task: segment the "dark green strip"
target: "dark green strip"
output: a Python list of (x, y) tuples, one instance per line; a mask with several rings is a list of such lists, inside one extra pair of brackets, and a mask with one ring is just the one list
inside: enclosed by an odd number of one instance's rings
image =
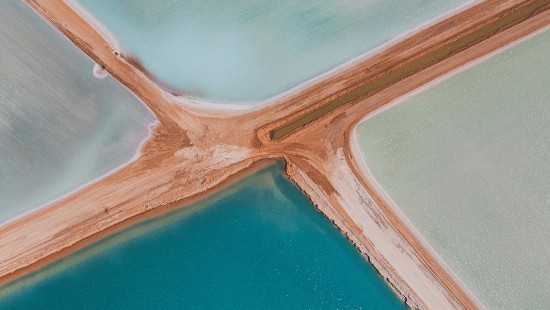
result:
[(371, 95), (380, 90), (438, 62), (479, 42), (496, 33), (508, 28), (521, 21), (527, 18), (538, 10), (549, 4), (550, 0), (536, 0), (527, 5), (513, 11), (492, 23), (485, 26), (432, 52), (427, 54), (365, 84), (348, 92), (294, 120), (274, 129), (269, 132), (270, 139), (274, 140), (282, 137), (320, 117), (356, 99), (365, 95)]

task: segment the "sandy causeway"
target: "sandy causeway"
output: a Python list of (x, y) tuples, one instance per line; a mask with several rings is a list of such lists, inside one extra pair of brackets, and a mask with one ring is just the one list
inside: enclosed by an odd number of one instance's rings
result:
[(287, 174), (323, 213), (339, 227), (376, 268), (400, 297), (412, 308), (452, 309), (457, 308), (475, 309), (483, 307), (430, 249), (398, 210), (386, 201), (369, 180), (352, 136), (357, 123), (374, 110), (442, 75), (550, 24), (550, 11), (546, 10), (521, 23), (394, 84), (371, 96), (354, 101), (305, 126), (292, 135), (277, 141), (268, 140), (268, 131), (290, 119), (352, 89), (357, 85), (382, 74), (404, 61), (428, 52), (458, 36), (464, 35), (494, 20), (515, 6), (532, 1), (490, 0), (477, 4), (432, 25), (376, 53), (353, 61), (324, 76), (266, 104), (246, 110), (227, 110), (198, 105), (182, 97), (167, 93), (133, 62), (109, 44), (109, 37), (101, 34), (92, 26), (66, 2), (59, 0), (26, 0), (29, 5), (57, 28), (85, 53), (135, 94), (153, 111), (159, 122), (137, 159), (122, 168), (66, 197), (0, 227), (0, 284), (8, 282), (117, 230), (137, 222), (189, 204), (218, 190), (273, 160), (284, 159), (287, 164)]

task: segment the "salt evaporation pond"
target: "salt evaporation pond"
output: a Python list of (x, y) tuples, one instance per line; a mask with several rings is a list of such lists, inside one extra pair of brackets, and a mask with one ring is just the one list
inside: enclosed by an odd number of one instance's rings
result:
[(65, 38), (44, 21), (20, 0), (0, 1), (0, 97), (0, 223), (4, 222), (53, 200), (106, 173), (132, 158), (142, 140), (148, 136), (148, 126), (154, 119), (152, 115), (137, 99), (110, 77), (103, 80), (95, 79), (92, 75), (92, 62)]
[(291, 0), (269, 1), (174, 0), (164, 1), (134, 0), (72, 0), (88, 12), (116, 37), (124, 53), (130, 55), (140, 61), (148, 71), (170, 89), (207, 100), (247, 104), (255, 103), (286, 91), (355, 57), (375, 49), (472, 1), (462, 0), (371, 0), (367, 1), (345, 0)]
[(282, 173), (282, 164), (267, 167), (216, 194), (196, 204), (134, 226), (106, 238), (0, 289), (0, 309), (195, 309), (278, 309), (337, 308), (360, 309), (402, 309), (406, 308), (376, 271), (340, 233)]
[(433, 248), (486, 307), (506, 309), (550, 309), (550, 266), (549, 262), (550, 220), (550, 29), (546, 31), (506, 49), (484, 61), (425, 88), (421, 92), (367, 118), (358, 128), (358, 140), (367, 166), (376, 181)]

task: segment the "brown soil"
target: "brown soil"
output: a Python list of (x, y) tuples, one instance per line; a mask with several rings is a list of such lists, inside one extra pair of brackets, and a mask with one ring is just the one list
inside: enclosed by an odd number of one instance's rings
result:
[(398, 97), (448, 72), (549, 24), (550, 11), (545, 11), (521, 23), (394, 84), (369, 97), (337, 109), (279, 141), (271, 141), (268, 136), (269, 130), (349, 90), (411, 58), (438, 48), (456, 36), (462, 36), (500, 17), (503, 13), (529, 1), (485, 1), (419, 32), (375, 54), (347, 65), (333, 73), (304, 86), (263, 106), (241, 112), (217, 110), (178, 102), (178, 98), (164, 91), (136, 66), (135, 60), (128, 61), (112, 48), (104, 38), (64, 1), (26, 0), (38, 13), (52, 23), (83, 51), (143, 100), (155, 114), (160, 123), (136, 160), (106, 177), (62, 199), (0, 227), (0, 284), (8, 282), (80, 247), (123, 227), (174, 208), (183, 206), (208, 195), (253, 170), (259, 162), (281, 158), (286, 159), (288, 174), (310, 198), (361, 250), (409, 306), (420, 308), (480, 308), (480, 304), (444, 266), (414, 232), (401, 215), (382, 199), (365, 177), (350, 144), (352, 129), (365, 115)]

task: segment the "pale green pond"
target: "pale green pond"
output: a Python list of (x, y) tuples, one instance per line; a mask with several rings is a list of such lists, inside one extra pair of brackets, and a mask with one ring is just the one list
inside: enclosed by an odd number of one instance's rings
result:
[(453, 74), (392, 106), (367, 118), (357, 129), (358, 139), (367, 166), (374, 178), (431, 246), (486, 307), (504, 309), (550, 309), (550, 230), (548, 226), (550, 222), (550, 31), (548, 30), (507, 49), (457, 74)]

